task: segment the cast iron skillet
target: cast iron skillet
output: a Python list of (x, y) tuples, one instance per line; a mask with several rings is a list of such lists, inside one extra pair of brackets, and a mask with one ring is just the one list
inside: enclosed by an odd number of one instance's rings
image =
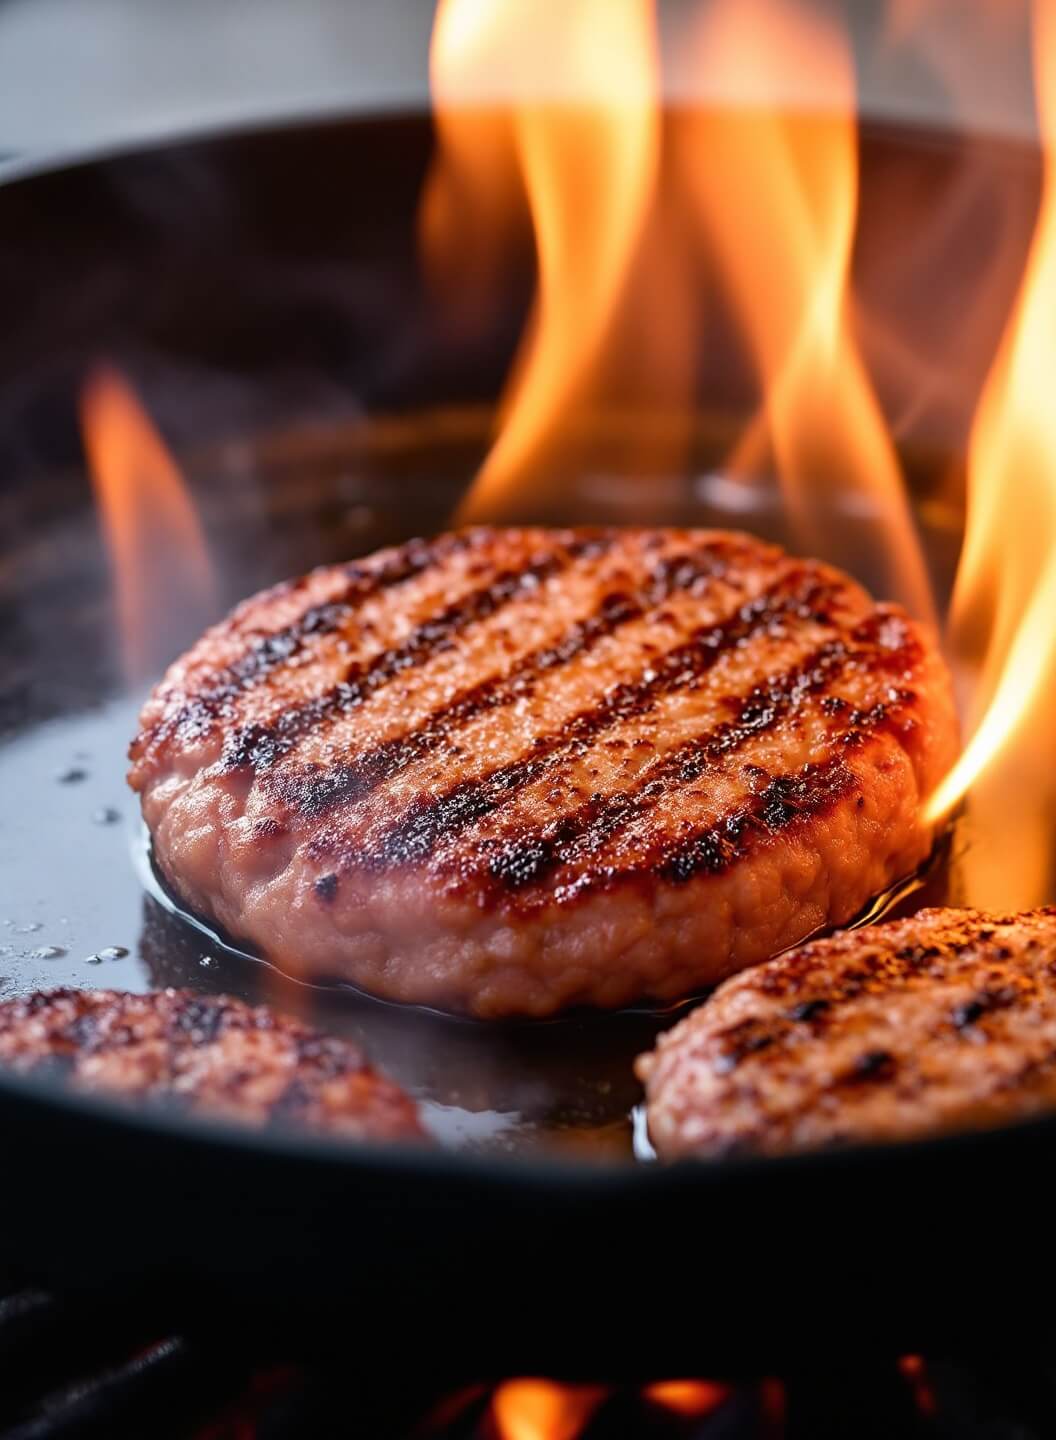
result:
[[(278, 128), (44, 169), (0, 185), (0, 788), (0, 997), (55, 983), (143, 988), (175, 982), (271, 999), (353, 1034), (422, 1099), (441, 1144), (430, 1153), (343, 1146), (281, 1132), (258, 1135), (69, 1095), (38, 1079), (0, 1079), (0, 1263), (49, 1284), (123, 1294), (200, 1325), (281, 1329), (306, 1342), (369, 1340), (445, 1370), (672, 1374), (884, 1341), (910, 1348), (965, 1335), (1015, 1341), (1056, 1270), (1044, 1223), (1056, 1120), (968, 1136), (775, 1160), (660, 1166), (632, 1156), (630, 1060), (671, 1017), (644, 1013), (490, 1030), (294, 986), (174, 916), (153, 884), (120, 771), (141, 688), (123, 680), (109, 575), (75, 421), (80, 385), (101, 360), (129, 374), (183, 464), (218, 565), (217, 594), (182, 597), (157, 645), (158, 667), (239, 596), (286, 574), (441, 527), (486, 445), (488, 417), (531, 297), (531, 252), (513, 256), (497, 302), (481, 321), (435, 299), (420, 279), (413, 217), (432, 142), (427, 121), (412, 117)], [(712, 329), (699, 379), (692, 465), (671, 477), (579, 476), (557, 500), (525, 496), (521, 519), (731, 524), (728, 488), (708, 470), (751, 394), (733, 342), (710, 310)], [(863, 138), (863, 213), (882, 215), (894, 196), (917, 196), (923, 218), (947, 190), (978, 186), (978, 222), (958, 260), (969, 284), (1003, 233), (1025, 246), (1037, 199), (1037, 157), (1025, 149), (872, 131)], [(959, 538), (956, 516), (927, 530), (938, 587), (948, 584)], [(882, 300), (895, 282), (883, 247), (861, 247), (861, 291)], [(752, 511), (732, 521), (780, 538), (780, 505), (764, 486)], [(958, 414), (945, 414), (946, 429), (915, 436), (921, 454), (956, 449)], [(901, 907), (943, 899), (948, 869), (943, 860)], [(867, 548), (849, 520), (847, 560), (869, 581)], [(929, 466), (920, 466), (916, 493), (933, 501)], [(962, 396), (968, 414), (986, 356)]]

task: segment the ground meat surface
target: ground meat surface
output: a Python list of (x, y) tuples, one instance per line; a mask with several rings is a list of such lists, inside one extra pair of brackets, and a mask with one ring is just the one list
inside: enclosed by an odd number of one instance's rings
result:
[(258, 1127), (277, 1123), (369, 1141), (419, 1141), (424, 1138), (413, 1101), (392, 1083), (372, 1070), (355, 1044), (314, 1031), (292, 1018), (227, 997), (170, 989), (143, 994), (58, 989), (0, 1004), (0, 1066), (22, 1073), (51, 1074), (77, 1089), (166, 1104)]
[(649, 1133), (662, 1158), (753, 1152), (771, 1153), (866, 1140), (893, 1140), (1000, 1123), (1056, 1107), (1056, 908), (1003, 915), (934, 907), (907, 919), (821, 939), (728, 981), (638, 1061), (638, 1071), (646, 1086)]
[(326, 568), (249, 599), (171, 667), (143, 710), (131, 768), (162, 876), (183, 903), (294, 975), (343, 980), (382, 997), (487, 1017), (546, 1016), (573, 1006), (614, 1007), (687, 995), (856, 914), (871, 897), (920, 865), (933, 843), (919, 805), (953, 760), (958, 736), (949, 678), (930, 633), (892, 605), (878, 605), (845, 574), (738, 533), (673, 530), (472, 530), (408, 544), (348, 565)]

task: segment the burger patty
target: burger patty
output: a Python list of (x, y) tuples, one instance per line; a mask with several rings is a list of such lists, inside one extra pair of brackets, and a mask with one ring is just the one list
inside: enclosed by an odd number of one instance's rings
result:
[(143, 994), (57, 989), (0, 1004), (0, 1066), (22, 1073), (53, 1073), (76, 1089), (169, 1104), (257, 1127), (280, 1123), (372, 1142), (423, 1139), (414, 1102), (392, 1083), (371, 1070), (356, 1045), (314, 1031), (295, 1020), (231, 998), (170, 989)]
[(1004, 915), (934, 907), (904, 920), (822, 939), (723, 983), (714, 996), (663, 1037), (636, 1068), (646, 1086), (649, 1132), (657, 1151), (664, 1159), (748, 1152), (770, 1153), (867, 1140), (891, 1140), (992, 1124), (1056, 1106), (1056, 908)]
[(957, 733), (949, 677), (930, 635), (895, 606), (877, 605), (845, 574), (737, 533), (671, 530), (501, 530), (481, 528), (407, 544), (351, 565), (322, 569), (246, 601), (171, 668), (144, 708), (131, 766), (161, 873), (181, 901), (300, 977), (345, 980), (380, 996), (488, 1017), (544, 1016), (573, 1005), (613, 1006), (679, 997), (769, 957), (824, 925), (842, 922), (924, 859), (933, 840), (918, 805), (953, 760)]

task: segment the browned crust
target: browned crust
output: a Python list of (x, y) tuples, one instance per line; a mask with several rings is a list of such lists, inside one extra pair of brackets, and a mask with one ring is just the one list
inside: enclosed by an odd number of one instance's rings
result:
[(639, 1059), (636, 1070), (646, 1086), (650, 1132), (664, 1157), (751, 1152), (768, 1153), (862, 1140), (896, 1139), (996, 1123), (1056, 1106), (1056, 906), (1014, 915), (934, 907), (910, 918), (819, 940), (723, 983), (710, 1000), (658, 1041), (657, 1049)]
[[(954, 758), (956, 727), (949, 678), (931, 635), (894, 606), (876, 605), (854, 581), (822, 562), (797, 559), (748, 535), (717, 531), (478, 529), (374, 556), (356, 565), (352, 601), (347, 570), (336, 567), (248, 601), (173, 666), (146, 706), (132, 767), (163, 875), (184, 902), (295, 973), (347, 978), (378, 994), (483, 1013), (595, 1002), (594, 995), (669, 998), (671, 984), (706, 984), (827, 923), (841, 923), (923, 860), (932, 840), (918, 805)], [(770, 905), (750, 946), (743, 915), (755, 876), (763, 887), (790, 865), (790, 906)], [(627, 989), (614, 985), (590, 936), (601, 933), (615, 968), (633, 948)], [(711, 931), (712, 959), (694, 962), (704, 931), (693, 910), (739, 918)], [(856, 870), (818, 848), (841, 833), (860, 859)], [(608, 924), (616, 897), (638, 917), (621, 928)], [(660, 923), (651, 941), (643, 928), (649, 908)]]
[(143, 994), (55, 989), (0, 1004), (0, 1065), (23, 1074), (50, 1074), (80, 1091), (93, 1091), (213, 1115), (255, 1127), (280, 1124), (362, 1140), (421, 1141), (424, 1137), (413, 1101), (395, 1085), (372, 1070), (355, 1044), (314, 1031), (293, 1018), (228, 997), (171, 989)]

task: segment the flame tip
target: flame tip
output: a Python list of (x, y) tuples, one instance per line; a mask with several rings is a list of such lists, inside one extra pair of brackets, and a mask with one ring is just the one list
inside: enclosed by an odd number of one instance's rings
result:
[(101, 361), (88, 372), (79, 391), (78, 410), (89, 471), (113, 571), (126, 674), (137, 683), (150, 673), (157, 640), (169, 630), (172, 614), (208, 605), (214, 592), (214, 577), (204, 533), (177, 465), (127, 379), (114, 365)]

